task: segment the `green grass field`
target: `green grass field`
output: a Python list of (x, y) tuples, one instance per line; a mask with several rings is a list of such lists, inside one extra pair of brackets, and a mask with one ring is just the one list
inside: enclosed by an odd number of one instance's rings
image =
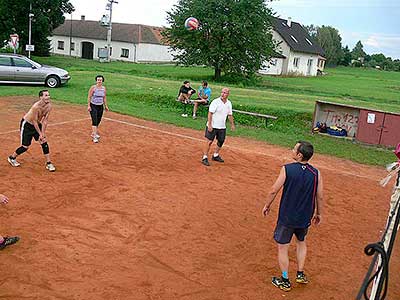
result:
[[(329, 74), (322, 77), (304, 78), (264, 76), (251, 86), (246, 86), (242, 83), (234, 84), (225, 84), (212, 81), (213, 70), (205, 67), (184, 67), (169, 65), (135, 64), (120, 62), (113, 62), (108, 64), (68, 57), (54, 56), (47, 58), (33, 58), (38, 62), (68, 69), (73, 79), (64, 87), (51, 90), (53, 100), (82, 104), (87, 103), (87, 91), (94, 82), (95, 75), (102, 74), (106, 77), (105, 85), (108, 89), (108, 98), (110, 109), (117, 112), (159, 122), (164, 122), (196, 129), (204, 129), (206, 111), (202, 111), (203, 119), (180, 118), (180, 108), (174, 100), (182, 81), (187, 79), (192, 82), (193, 87), (197, 88), (203, 79), (208, 80), (213, 90), (213, 98), (218, 96), (221, 88), (228, 85), (231, 89), (231, 98), (234, 108), (261, 112), (278, 116), (278, 120), (273, 122), (266, 128), (262, 126), (263, 120), (250, 119), (237, 115), (235, 116), (240, 124), (235, 132), (229, 135), (245, 136), (270, 143), (285, 146), (292, 146), (296, 140), (303, 139), (311, 141), (315, 146), (317, 152), (348, 159), (365, 164), (381, 165), (394, 161), (395, 157), (390, 149), (362, 145), (346, 140), (311, 134), (312, 117), (316, 99), (394, 112), (400, 112), (400, 73), (342, 67), (325, 70)], [(0, 85), (0, 96), (35, 95), (43, 87), (31, 86), (12, 86)]]

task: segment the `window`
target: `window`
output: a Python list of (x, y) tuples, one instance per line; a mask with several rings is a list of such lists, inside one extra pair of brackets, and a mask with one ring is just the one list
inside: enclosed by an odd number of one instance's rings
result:
[(30, 68), (33, 66), (30, 63), (22, 59), (17, 58), (13, 58), (14, 64), (17, 67), (25, 67)]
[(121, 51), (121, 57), (128, 58), (129, 56), (129, 49), (125, 49), (123, 48), (121, 49), (122, 53)]
[(307, 38), (305, 38), (308, 43), (308, 44), (312, 46), (313, 45), (311, 41)]
[(313, 60), (314, 59), (309, 59), (307, 63), (307, 66), (310, 67), (312, 66)]
[(295, 57), (293, 61), (293, 65), (296, 69), (297, 68), (299, 67), (299, 63), (300, 59), (299, 57)]
[(298, 43), (297, 39), (292, 35), (290, 35), (293, 40), (297, 43)]
[(0, 57), (0, 66), (11, 66), (11, 59), (8, 57)]
[(73, 42), (71, 42), (70, 49), (72, 51), (76, 50), (75, 49), (75, 43)]
[(62, 50), (64, 50), (64, 41), (58, 41), (58, 45), (57, 49)]

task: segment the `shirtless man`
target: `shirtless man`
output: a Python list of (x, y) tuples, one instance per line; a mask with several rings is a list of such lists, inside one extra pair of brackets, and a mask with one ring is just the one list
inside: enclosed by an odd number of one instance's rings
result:
[(51, 110), (50, 95), (48, 90), (43, 90), (39, 92), (39, 101), (33, 104), (29, 111), (25, 115), (21, 121), (20, 126), (21, 145), (13, 154), (8, 157), (8, 162), (14, 167), (20, 166), (20, 164), (16, 159), (16, 157), (27, 151), (31, 144), (32, 138), (40, 142), (42, 149), (46, 159), (46, 169), (51, 172), (56, 171), (55, 166), (51, 163), (49, 151), (49, 147), (47, 142), (46, 133), (48, 118)]

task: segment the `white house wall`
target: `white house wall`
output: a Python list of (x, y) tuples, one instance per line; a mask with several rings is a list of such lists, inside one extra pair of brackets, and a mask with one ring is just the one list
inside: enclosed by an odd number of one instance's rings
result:
[[(152, 44), (140, 44), (138, 45), (131, 43), (112, 41), (111, 45), (112, 49), (111, 58), (113, 60), (117, 60), (135, 62), (170, 62), (173, 60), (172, 55), (167, 51), (171, 48), (167, 46)], [(94, 44), (93, 55), (93, 59), (98, 59), (98, 52), (99, 48), (103, 48), (107, 45), (105, 40), (88, 39), (82, 38), (72, 37), (72, 42), (75, 43), (75, 49), (71, 51), (71, 56), (82, 57), (82, 42), (90, 42)], [(70, 38), (66, 36), (53, 36), (49, 37), (51, 50), (51, 53), (65, 55), (69, 55), (70, 43)], [(128, 57), (121, 57), (122, 49), (127, 49), (129, 52)], [(64, 50), (58, 49), (58, 41), (64, 41)]]
[(283, 62), (284, 60), (281, 58), (271, 58), (271, 60), (264, 65), (258, 72), (259, 73), (265, 75), (280, 75), (282, 74)]
[[(299, 74), (305, 76), (315, 76), (317, 75), (317, 71), (318, 55), (296, 52), (291, 51), (290, 55), (288, 58), (288, 73), (286, 74)], [(307, 64), (309, 59), (312, 60), (310, 72), (308, 75), (308, 68)], [(299, 58), (298, 67), (294, 66), (294, 62), (295, 58)]]

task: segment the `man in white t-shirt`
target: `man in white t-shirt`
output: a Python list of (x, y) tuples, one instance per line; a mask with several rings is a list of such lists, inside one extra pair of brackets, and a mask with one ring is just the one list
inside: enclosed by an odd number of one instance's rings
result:
[(208, 153), (213, 142), (216, 137), (217, 141), (217, 146), (211, 160), (223, 163), (224, 161), (219, 154), (219, 152), (225, 140), (226, 134), (226, 119), (228, 116), (231, 126), (231, 131), (235, 130), (234, 121), (232, 111), (232, 105), (228, 98), (230, 90), (226, 87), (222, 89), (220, 97), (212, 101), (209, 107), (208, 118), (205, 131), (205, 136), (207, 140), (207, 144), (203, 155), (202, 162), (205, 166), (210, 166), (208, 158)]

